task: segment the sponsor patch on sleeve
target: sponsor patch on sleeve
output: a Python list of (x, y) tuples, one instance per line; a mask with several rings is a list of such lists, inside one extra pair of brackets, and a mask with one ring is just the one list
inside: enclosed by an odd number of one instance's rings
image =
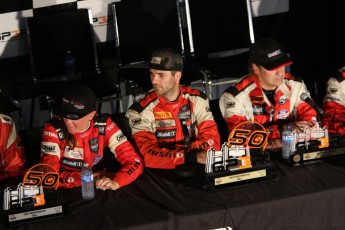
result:
[(43, 135), (46, 136), (56, 138), (58, 138), (57, 134), (52, 132), (47, 131), (43, 131)]
[(115, 150), (118, 145), (122, 144), (122, 143), (127, 141), (127, 137), (125, 136), (121, 130), (119, 130), (111, 136), (109, 142), (109, 147), (111, 150)]
[(57, 143), (51, 142), (42, 142), (41, 145), (41, 153), (45, 154), (54, 155), (60, 157), (60, 149)]

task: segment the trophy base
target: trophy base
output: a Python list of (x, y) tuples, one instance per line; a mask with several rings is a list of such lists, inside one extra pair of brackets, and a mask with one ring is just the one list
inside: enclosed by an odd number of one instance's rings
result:
[(34, 208), (30, 210), (6, 211), (4, 214), (4, 219), (5, 223), (7, 226), (11, 226), (23, 224), (27, 223), (32, 222), (49, 219), (63, 216), (63, 207), (62, 205), (59, 205), (55, 206), (38, 208)]
[(49, 191), (45, 190), (45, 205), (35, 206), (32, 200), (29, 202), (23, 202), (22, 207), (17, 204), (12, 204), (10, 210), (3, 210), (2, 215), (1, 215), (5, 225), (10, 226), (25, 224), (26, 223), (39, 221), (58, 217), (62, 217), (64, 214), (64, 208), (62, 204), (62, 198), (61, 193), (57, 190)]
[(297, 166), (301, 165), (306, 164), (316, 163), (337, 158), (344, 157), (345, 155), (345, 145), (344, 147), (320, 149), (308, 152), (304, 151), (298, 151), (291, 155), (289, 159), (289, 163), (293, 166)]
[(276, 179), (277, 175), (276, 168), (274, 164), (270, 161), (264, 162), (257, 162), (253, 167), (249, 168), (232, 171), (226, 171), (214, 173), (206, 173), (206, 178), (208, 183), (204, 187), (204, 189), (209, 190), (216, 188), (216, 189), (220, 188), (224, 188), (234, 186), (243, 185), (251, 183), (260, 182)]

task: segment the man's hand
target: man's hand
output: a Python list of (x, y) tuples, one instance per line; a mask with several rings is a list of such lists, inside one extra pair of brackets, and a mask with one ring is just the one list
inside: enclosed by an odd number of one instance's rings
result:
[(100, 171), (101, 172), (97, 172), (93, 173), (94, 178), (96, 182), (95, 183), (97, 189), (107, 190), (108, 189), (115, 190), (119, 188), (119, 187), (118, 183), (109, 178), (114, 178), (114, 172), (110, 172)]
[(114, 190), (118, 189), (119, 187), (118, 183), (107, 177), (102, 177), (101, 179), (97, 179), (96, 182), (96, 188), (99, 189), (105, 190), (109, 189)]
[(266, 147), (266, 149), (271, 151), (273, 152), (277, 152), (281, 150), (282, 148), (282, 140), (280, 139), (270, 139), (269, 138), (268, 143)]
[(306, 127), (312, 128), (311, 127), (315, 126), (315, 122), (305, 121), (298, 121), (290, 123), (292, 129), (295, 130), (300, 133), (304, 131)]

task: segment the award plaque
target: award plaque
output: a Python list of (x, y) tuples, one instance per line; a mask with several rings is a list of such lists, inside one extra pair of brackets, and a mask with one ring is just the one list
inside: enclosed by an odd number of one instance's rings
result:
[(269, 161), (265, 162), (259, 162), (253, 167), (236, 171), (225, 171), (214, 173), (208, 173), (207, 176), (208, 183), (205, 183), (204, 188), (207, 190), (211, 190), (213, 186), (213, 188), (225, 188), (227, 187), (243, 185), (256, 182), (261, 182), (276, 179), (276, 170), (275, 166), (272, 162)]
[(293, 166), (298, 166), (298, 165), (314, 163), (323, 162), (323, 161), (345, 156), (345, 147), (342, 147), (338, 148), (330, 148), (321, 150), (317, 150), (309, 152), (296, 152), (290, 157), (290, 161)]
[(28, 170), (25, 175), (22, 183), (21, 183), (15, 188), (6, 188), (3, 193), (3, 218), (5, 223), (9, 226), (21, 224), (51, 218), (63, 216), (62, 194), (57, 190), (59, 179), (58, 173), (51, 166), (44, 164), (37, 164)]
[(229, 134), (228, 142), (223, 144), (221, 151), (216, 151), (213, 149), (209, 149), (207, 153), (205, 172), (208, 184), (204, 185), (206, 189), (219, 188), (256, 182), (274, 179), (276, 178), (276, 169), (274, 164), (270, 160), (269, 154), (265, 150), (267, 143), (268, 134), (263, 126), (256, 122), (248, 121), (240, 124)]
[(324, 161), (345, 156), (345, 142), (344, 137), (336, 134), (329, 135), (326, 127), (320, 128), (318, 123), (312, 128), (307, 127), (301, 132), (293, 131), (293, 141), (290, 147), (292, 153), (289, 158), (288, 161), (290, 165), (295, 166), (306, 164), (315, 163)]

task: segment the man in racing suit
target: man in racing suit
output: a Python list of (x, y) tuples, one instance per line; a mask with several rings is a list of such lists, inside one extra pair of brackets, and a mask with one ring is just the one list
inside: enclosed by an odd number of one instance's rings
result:
[(42, 135), (41, 152), (41, 163), (46, 163), (52, 166), (59, 172), (60, 180), (59, 187), (66, 188), (77, 187), (81, 185), (81, 169), (84, 162), (92, 166), (94, 171), (104, 156), (104, 149), (108, 146), (122, 167), (113, 174), (104, 174), (100, 172), (94, 172), (94, 177), (100, 177), (96, 182), (96, 187), (104, 190), (109, 189), (115, 190), (132, 182), (143, 172), (143, 164), (141, 159), (125, 136), (116, 124), (112, 121), (110, 117), (96, 113), (96, 99), (91, 89), (83, 86), (77, 86), (69, 89), (64, 93), (60, 107), (55, 113), (63, 118), (52, 118), (44, 127)]
[(229, 87), (221, 97), (219, 103), (221, 112), (228, 126), (229, 131), (233, 130), (240, 123), (248, 120), (255, 121), (263, 125), (269, 133), (269, 142), (266, 149), (279, 150), (281, 147), (281, 133), (286, 123), (292, 123), (293, 128), (300, 130), (307, 126), (311, 127), (315, 124), (317, 112), (309, 105), (299, 98), (302, 93), (310, 94), (302, 80), (295, 77), (285, 71), (285, 66), (289, 65), (293, 62), (282, 50), (279, 43), (271, 39), (266, 38), (256, 43), (252, 48), (250, 53), (251, 69), (251, 74), (240, 79), (233, 85)]
[(205, 164), (206, 160), (206, 151), (212, 147), (219, 151), (220, 145), (220, 137), (218, 133), (217, 126), (213, 118), (206, 95), (199, 91), (191, 88), (180, 85), (183, 67), (183, 60), (180, 54), (170, 48), (157, 50), (153, 53), (150, 62), (150, 72), (151, 82), (154, 89), (148, 92), (145, 97), (132, 105), (125, 115), (128, 117), (134, 140), (137, 146), (144, 158), (145, 167), (156, 168), (172, 169), (181, 164), (185, 163), (184, 155), (186, 150), (193, 150), (187, 156), (188, 163), (200, 163)]
[(323, 109), (327, 116), (323, 119), (323, 123), (328, 129), (329, 133), (335, 133), (343, 135), (345, 134), (345, 67), (343, 67), (333, 76), (328, 80), (327, 85), (327, 93), (324, 99), (323, 104)]
[(17, 176), (23, 176), (25, 172), (25, 157), (24, 150), (20, 142), (20, 137), (17, 132), (15, 124), (10, 116), (0, 113), (0, 163), (1, 161), (0, 168), (0, 181), (6, 179), (13, 178)]

